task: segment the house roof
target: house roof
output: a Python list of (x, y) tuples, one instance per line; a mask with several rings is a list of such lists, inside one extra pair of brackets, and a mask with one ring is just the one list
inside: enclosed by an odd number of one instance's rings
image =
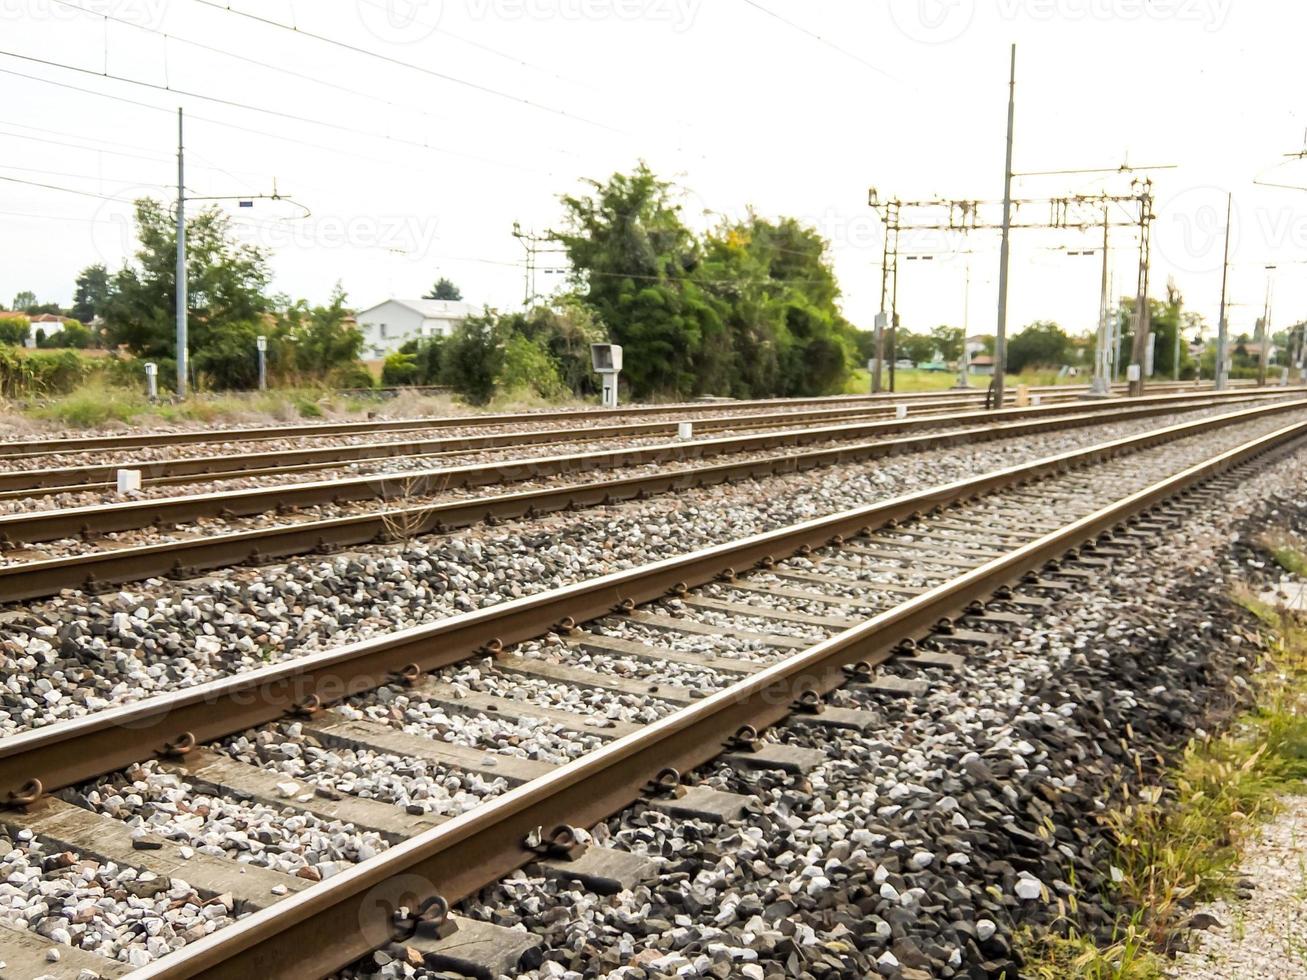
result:
[(970, 358), (970, 364), (973, 366), (991, 366), (994, 362), (994, 358), (990, 355), (978, 355)]
[(462, 301), (457, 301), (422, 299), (403, 299), (393, 297), (358, 313), (357, 316), (363, 316), (389, 303), (395, 303), (413, 310), (425, 318), (455, 316), (464, 317), (478, 314), (481, 310), (473, 304)]

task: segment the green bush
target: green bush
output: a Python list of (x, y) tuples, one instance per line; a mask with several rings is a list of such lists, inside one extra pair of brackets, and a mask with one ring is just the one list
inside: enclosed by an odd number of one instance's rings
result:
[(468, 318), (444, 341), (441, 356), (441, 381), (470, 403), (476, 405), (485, 405), (494, 396), (496, 383), (504, 357), (499, 316), (491, 310), (482, 315)]
[(0, 319), (0, 344), (6, 344), (14, 346), (24, 346), (30, 329), (30, 320), (26, 317), (6, 317)]
[(0, 395), (11, 398), (25, 398), (34, 396), (63, 394), (71, 391), (84, 381), (91, 373), (90, 365), (73, 352), (25, 354), (0, 348)]
[(396, 387), (416, 384), (419, 371), (416, 353), (397, 352), (385, 357), (381, 378), (382, 385), (386, 387)]
[(74, 320), (69, 320), (64, 322), (62, 329), (44, 337), (44, 342), (38, 336), (38, 347), (84, 349), (90, 346), (92, 335), (90, 329), (78, 321)]
[(544, 398), (555, 398), (563, 396), (567, 391), (555, 362), (544, 348), (519, 334), (515, 334), (504, 343), (501, 364), (496, 380), (499, 387), (506, 392), (534, 391)]
[(355, 362), (337, 368), (330, 373), (329, 378), (332, 387), (344, 389), (370, 389), (375, 387), (376, 383), (373, 376), (366, 366), (359, 362)]

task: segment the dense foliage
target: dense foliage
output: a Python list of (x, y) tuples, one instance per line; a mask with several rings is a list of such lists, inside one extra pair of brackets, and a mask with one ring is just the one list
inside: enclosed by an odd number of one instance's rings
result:
[(683, 223), (673, 187), (641, 164), (632, 174), (614, 174), (607, 182), (589, 181), (589, 194), (564, 196), (565, 223), (554, 235), (565, 249), (573, 268), (575, 297), (626, 351), (624, 377), (636, 397), (712, 394), (744, 396), (816, 394), (840, 390), (848, 374), (856, 344), (854, 330), (837, 311), (838, 287), (825, 255), (826, 244), (816, 232), (789, 218), (772, 222), (751, 213), (744, 221), (726, 222), (700, 239)]

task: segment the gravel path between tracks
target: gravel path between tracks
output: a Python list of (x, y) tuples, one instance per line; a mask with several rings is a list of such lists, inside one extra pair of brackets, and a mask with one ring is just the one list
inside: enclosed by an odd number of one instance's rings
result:
[[(1231, 542), (1262, 528), (1267, 512), (1301, 512), (1307, 450), (1251, 476), (1216, 508), (1115, 561), (1107, 574), (1068, 594), (987, 652), (973, 653), (957, 675), (927, 668), (928, 692), (905, 699), (846, 688), (833, 701), (877, 712), (884, 724), (868, 734), (784, 726), (766, 736), (826, 751), (827, 762), (805, 778), (766, 773), (747, 775), (719, 763), (700, 773), (714, 787), (758, 796), (757, 811), (725, 827), (671, 818), (639, 804), (594, 830), (597, 841), (657, 858), (660, 879), (608, 898), (522, 871), (461, 906), (460, 913), (541, 934), (547, 945), (520, 980), (651, 980), (674, 977), (823, 978), (992, 978), (1020, 975), (1012, 944), (1017, 928), (1043, 928), (1065, 913), (1106, 940), (1117, 909), (1098, 872), (1112, 852), (1093, 814), (1126, 798), (1158, 773), (1159, 757), (1238, 710), (1242, 676), (1251, 670), (1255, 625), (1227, 597), (1251, 560)], [(445, 976), (382, 954), (346, 972), (347, 977), (432, 979)], [(913, 677), (924, 673), (902, 662), (889, 669)]]
[[(414, 541), (404, 546), (377, 546), (327, 559), (305, 559), (278, 566), (232, 569), (190, 582), (149, 581), (138, 588), (100, 597), (74, 593), (0, 613), (6, 636), (0, 639), (0, 736), (322, 649), (429, 622), (461, 612), (879, 500), (935, 484), (1095, 443), (1149, 426), (1127, 425), (1056, 433), (1026, 441), (909, 455), (872, 464), (853, 464), (539, 518)], [(1287, 414), (1203, 435), (1202, 446), (1231, 445), (1289, 422)]]

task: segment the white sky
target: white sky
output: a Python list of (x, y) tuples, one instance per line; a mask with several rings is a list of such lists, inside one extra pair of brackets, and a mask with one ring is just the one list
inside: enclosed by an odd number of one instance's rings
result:
[[(0, 179), (0, 305), (27, 288), (44, 301), (69, 302), (76, 272), (96, 260), (117, 268), (131, 251), (130, 200), (145, 193), (173, 196), (177, 105), (187, 109), (188, 185), (194, 195), (242, 195), (279, 190), (312, 209), (311, 219), (283, 201), (234, 212), (254, 241), (271, 246), (276, 290), (320, 302), (340, 278), (356, 307), (423, 292), (439, 274), (455, 279), (468, 299), (510, 309), (523, 297), (522, 247), (510, 234), (514, 220), (540, 231), (559, 221), (558, 195), (643, 159), (687, 187), (686, 216), (698, 228), (752, 205), (765, 215), (790, 214), (815, 224), (830, 238), (849, 318), (867, 328), (879, 303), (880, 232), (866, 201), (869, 185), (898, 198), (1001, 198), (1008, 44), (1018, 43), (1016, 171), (1176, 163), (1152, 173), (1158, 197), (1152, 294), (1173, 274), (1189, 305), (1216, 323), (1226, 189), (1236, 194), (1230, 319), (1236, 332), (1252, 328), (1274, 262), (1276, 325), (1301, 318), (1307, 257), (1307, 192), (1255, 187), (1254, 178), (1307, 187), (1307, 162), (1283, 156), (1304, 146), (1300, 64), (1307, 6), (1275, 0), (873, 0), (437, 0), (235, 0), (230, 7), (300, 28), (298, 35), (198, 0), (0, 0), (0, 176), (79, 189), (88, 197)], [(970, 329), (993, 332), (998, 234), (943, 241), (904, 234), (904, 250), (944, 252), (933, 262), (903, 262), (898, 307), (908, 328), (962, 323), (965, 269), (971, 263)], [(1095, 246), (1098, 235), (1014, 232), (1009, 328), (1043, 317), (1085, 331), (1097, 317), (1099, 259), (1058, 252)], [(1129, 177), (1083, 175), (1019, 179), (1018, 197), (1128, 189)], [(1112, 266), (1119, 294), (1134, 292), (1134, 236), (1116, 234)], [(259, 112), (100, 77), (103, 71), (275, 111)], [(418, 67), (383, 61), (303, 36), (312, 31)], [(89, 74), (16, 58), (15, 54), (89, 69)], [(166, 33), (169, 38), (108, 20), (105, 15)]]

